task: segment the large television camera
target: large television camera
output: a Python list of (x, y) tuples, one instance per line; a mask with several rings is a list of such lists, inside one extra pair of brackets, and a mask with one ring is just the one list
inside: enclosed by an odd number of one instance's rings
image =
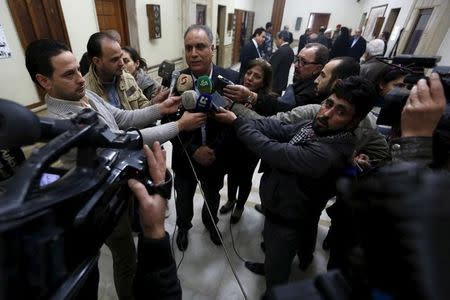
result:
[[(113, 132), (105, 125), (100, 125), (96, 111), (84, 110), (71, 120), (41, 121), (27, 109), (10, 101), (0, 99), (0, 148), (19, 145), (59, 135), (37, 151), (16, 170), (14, 176), (0, 183), (0, 299), (69, 299), (75, 297), (91, 269), (96, 266), (100, 247), (113, 230), (124, 211), (130, 198), (130, 191), (126, 183), (129, 178), (136, 178), (148, 186), (151, 182), (148, 178), (147, 162), (142, 151), (142, 140), (138, 131), (124, 132)], [(70, 168), (56, 167), (59, 159), (74, 153), (73, 148), (77, 151), (74, 165)]]
[[(403, 81), (411, 87), (421, 78), (426, 78), (424, 70), (428, 68), (434, 68), (434, 72), (438, 73), (441, 79), (447, 101), (450, 99), (450, 67), (435, 67), (437, 62), (440, 60), (440, 57), (418, 56), (414, 55), (397, 55), (392, 60), (392, 64), (408, 72)], [(400, 121), (401, 112), (409, 96), (409, 89), (405, 89), (395, 88), (385, 96), (384, 102), (377, 120), (377, 124), (388, 126), (398, 126)]]

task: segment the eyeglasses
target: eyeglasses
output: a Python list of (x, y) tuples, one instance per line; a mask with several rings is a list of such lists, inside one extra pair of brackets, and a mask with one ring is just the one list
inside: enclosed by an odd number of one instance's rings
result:
[(335, 104), (334, 100), (330, 98), (326, 98), (328, 99), (323, 100), (321, 104), (324, 107), (328, 109), (333, 109), (336, 113), (337, 115), (342, 117), (349, 113), (348, 109), (344, 106), (340, 104)]
[(312, 65), (316, 65), (320, 63), (314, 62), (309, 62), (304, 59), (305, 58), (300, 58), (296, 57), (295, 59), (295, 63), (301, 65), (301, 66)]

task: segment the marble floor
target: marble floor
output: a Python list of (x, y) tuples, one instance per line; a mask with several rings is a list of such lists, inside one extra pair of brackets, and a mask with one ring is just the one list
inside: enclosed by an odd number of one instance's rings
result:
[[(264, 256), (260, 248), (261, 234), (264, 217), (254, 209), (254, 205), (260, 202), (258, 190), (260, 174), (255, 173), (253, 180), (253, 188), (240, 222), (230, 227), (229, 219), (231, 214), (219, 215), (219, 220), (218, 226), (223, 235), (224, 247), (219, 247), (213, 244), (210, 240), (208, 231), (204, 227), (201, 221), (201, 209), (203, 202), (201, 194), (197, 189), (194, 201), (195, 213), (193, 221), (193, 227), (189, 232), (189, 246), (184, 255), (178, 250), (174, 238), (175, 223), (176, 215), (173, 197), (169, 202), (169, 215), (166, 221), (166, 230), (172, 235), (172, 247), (176, 261), (179, 265), (178, 274), (182, 287), (184, 300), (221, 299), (227, 300), (244, 299), (243, 294), (231, 269), (232, 266), (243, 287), (248, 299), (258, 299), (265, 290), (265, 284), (264, 277), (256, 275), (245, 268), (244, 264), (238, 257), (232, 247), (232, 234), (234, 239), (236, 251), (246, 260), (262, 261)], [(329, 218), (324, 212), (319, 223), (317, 246), (313, 263), (304, 273), (298, 269), (298, 262), (296, 257), (292, 266), (290, 280), (295, 281), (313, 277), (316, 274), (326, 272), (327, 253), (322, 250), (321, 245), (329, 226)], [(99, 299), (104, 300), (117, 299), (113, 282), (111, 253), (108, 248), (104, 246), (101, 251), (100, 264), (100, 276)], [(221, 192), (221, 203), (225, 203), (227, 198), (226, 179), (225, 185)], [(231, 266), (227, 261), (224, 252), (225, 248), (230, 256)], [(166, 143), (165, 147), (170, 157), (171, 147), (170, 143)], [(171, 165), (170, 158), (167, 165)]]

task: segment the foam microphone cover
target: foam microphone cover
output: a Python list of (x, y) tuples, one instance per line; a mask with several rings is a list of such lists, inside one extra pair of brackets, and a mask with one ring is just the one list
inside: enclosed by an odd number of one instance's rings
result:
[(193, 81), (191, 76), (187, 74), (181, 74), (178, 78), (176, 85), (176, 90), (181, 94), (189, 90), (192, 90), (193, 88)]
[(196, 108), (197, 102), (197, 93), (193, 90), (189, 90), (184, 92), (183, 92), (181, 96), (182, 100), (182, 106), (187, 110), (193, 110)]

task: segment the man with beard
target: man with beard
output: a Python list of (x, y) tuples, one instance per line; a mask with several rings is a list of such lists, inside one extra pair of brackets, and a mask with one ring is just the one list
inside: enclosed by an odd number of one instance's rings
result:
[[(360, 66), (355, 60), (349, 57), (339, 57), (331, 60), (326, 64), (320, 72), (318, 77), (314, 81), (314, 90), (317, 103), (319, 103), (324, 99), (331, 94), (331, 89), (338, 79), (343, 79), (360, 74)], [(384, 137), (378, 132), (375, 117), (369, 113), (360, 123), (354, 132), (356, 136), (356, 149), (357, 153), (365, 153), (370, 159), (381, 160), (385, 159), (389, 157), (389, 152), (387, 143)], [(277, 110), (278, 105), (275, 102), (273, 110), (274, 115), (270, 117), (284, 122), (288, 124), (293, 124), (307, 120), (312, 120), (321, 107), (317, 104), (313, 104), (296, 107), (289, 111), (282, 112)], [(236, 115), (248, 118), (264, 118), (242, 104), (237, 102), (244, 102), (245, 98), (237, 96), (228, 98), (236, 102), (232, 106), (232, 110)]]
[(266, 251), (265, 262), (266, 284), (267, 288), (287, 282), (289, 277), (291, 264), (295, 254), (299, 253), (301, 262), (306, 263), (311, 261), (315, 245), (317, 226), (321, 211), (327, 202), (335, 193), (335, 184), (338, 177), (342, 174), (344, 167), (348, 165), (355, 148), (355, 138), (353, 131), (371, 109), (377, 95), (371, 83), (358, 76), (353, 76), (336, 82), (329, 97), (322, 101), (320, 108), (313, 120), (308, 120), (292, 125), (288, 125), (274, 119), (265, 119), (251, 120), (237, 117), (234, 113), (221, 109), (216, 117), (226, 123), (232, 123), (237, 132), (237, 135), (248, 148), (260, 157), (267, 167), (260, 183), (260, 197), (265, 209), (264, 239)]
[(122, 57), (122, 49), (118, 41), (112, 36), (105, 32), (98, 32), (91, 35), (87, 45), (88, 54), (91, 60), (91, 64), (88, 72), (84, 77), (86, 81), (86, 87), (98, 95), (107, 102), (118, 108), (129, 110), (137, 109), (149, 106), (152, 104), (145, 96), (132, 75), (124, 71), (124, 63)]

